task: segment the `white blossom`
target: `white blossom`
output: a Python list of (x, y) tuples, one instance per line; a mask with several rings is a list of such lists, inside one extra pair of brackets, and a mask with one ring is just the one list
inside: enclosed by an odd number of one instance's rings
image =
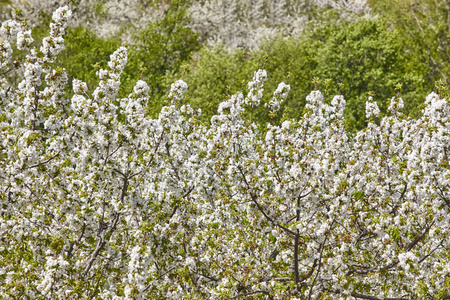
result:
[[(275, 299), (319, 299), (324, 296), (338, 299), (361, 298), (373, 299), (409, 297), (413, 299), (448, 297), (449, 246), (450, 174), (448, 162), (450, 104), (434, 92), (428, 96), (421, 116), (414, 118), (401, 115), (402, 100), (394, 96), (387, 115), (354, 134), (347, 132), (343, 112), (347, 103), (343, 96), (335, 96), (328, 105), (320, 91), (313, 91), (307, 96), (306, 113), (300, 120), (286, 119), (279, 125), (275, 121), (264, 128), (255, 123), (252, 108), (263, 100), (263, 85), (268, 75), (263, 69), (255, 72), (246, 98), (242, 92), (226, 98), (208, 125), (198, 121), (199, 112), (186, 103), (180, 104), (188, 85), (180, 79), (173, 84), (169, 96), (174, 102), (164, 107), (154, 120), (146, 114), (149, 87), (140, 80), (126, 98), (116, 99), (128, 53), (123, 46), (112, 54), (107, 68), (99, 71), (100, 82), (91, 95), (83, 82), (74, 79), (72, 99), (65, 99), (68, 80), (65, 70), (51, 67), (63, 42), (61, 34), (71, 13), (63, 9), (56, 14), (49, 38), (61, 43), (42, 56), (30, 44), (23, 69), (17, 70), (21, 80), (16, 85), (0, 79), (0, 264), (0, 298), (81, 298), (87, 295), (103, 299), (182, 299), (186, 296), (207, 299), (271, 296)], [(281, 83), (273, 94), (278, 104), (267, 104), (276, 110), (290, 87)], [(367, 117), (377, 116), (379, 111), (372, 98), (367, 103)], [(2, 40), (13, 44), (15, 34)], [(2, 52), (7, 61), (12, 55), (9, 50)]]
[(31, 46), (34, 41), (34, 40), (31, 35), (31, 30), (26, 30), (28, 31), (19, 31), (17, 35), (17, 46), (19, 50), (22, 50), (27, 48)]
[(87, 84), (86, 83), (81, 81), (82, 80), (74, 79), (72, 83), (73, 89), (76, 94), (86, 93), (88, 90)]
[(171, 87), (170, 92), (168, 97), (175, 100), (182, 100), (184, 97), (184, 93), (187, 91), (188, 87), (186, 83), (182, 80), (177, 80), (176, 82), (171, 85)]
[(380, 111), (376, 102), (374, 102), (372, 97), (370, 95), (369, 97), (369, 101), (366, 102), (366, 118), (368, 119), (372, 117), (378, 117)]

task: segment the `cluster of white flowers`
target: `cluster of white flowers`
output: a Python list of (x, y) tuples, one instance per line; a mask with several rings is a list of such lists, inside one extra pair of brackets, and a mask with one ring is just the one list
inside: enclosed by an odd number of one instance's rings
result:
[(392, 97), (390, 104), (388, 108), (388, 110), (392, 113), (396, 113), (402, 109), (404, 108), (404, 103), (402, 98), (398, 97)]
[(7, 41), (5, 40), (0, 42), (0, 68), (3, 68), (7, 66), (11, 59), (12, 53), (13, 52), (10, 43)]
[[(101, 69), (97, 71), (97, 75), (101, 80), (98, 86), (93, 93), (95, 101), (100, 102), (102, 98), (106, 97), (114, 101), (119, 90), (120, 84), (120, 76), (127, 62), (127, 51), (125, 47), (120, 47), (110, 56), (110, 60), (108, 63), (110, 70)], [(109, 106), (114, 110), (116, 109), (114, 105)]]
[(78, 94), (85, 93), (88, 91), (88, 88), (86, 83), (81, 81), (82, 80), (74, 79), (72, 83), (72, 85), (74, 93)]
[(257, 71), (255, 71), (254, 76), (252, 81), (248, 83), (248, 87), (249, 91), (247, 96), (245, 99), (245, 103), (252, 106), (257, 106), (260, 104), (261, 98), (262, 98), (264, 89), (263, 90), (264, 82), (268, 80), (266, 70), (261, 69)]
[(378, 117), (378, 116), (380, 112), (379, 108), (376, 102), (373, 101), (373, 97), (371, 96), (369, 96), (368, 100), (366, 103), (366, 118), (369, 119), (372, 117)]
[(136, 95), (147, 97), (147, 95), (148, 97), (149, 87), (147, 83), (141, 80), (139, 80), (134, 88), (134, 93), (135, 91)]
[[(71, 3), (76, 17), (70, 22), (74, 26), (86, 26), (102, 37), (108, 37), (123, 32), (122, 36), (125, 40), (129, 40), (130, 36), (130, 30), (139, 29), (144, 29), (148, 22), (153, 22), (163, 17), (165, 11), (170, 4), (165, 1), (151, 1), (129, 0), (125, 1), (119, 0), (107, 0), (103, 1), (93, 0), (81, 0)], [(8, 6), (10, 11), (20, 10), (22, 14), (33, 26), (42, 24), (42, 15), (51, 15), (56, 7), (67, 5), (67, 1), (63, 0), (10, 0)]]
[[(0, 31), (0, 70), (8, 66), (12, 59), (12, 55), (13, 51), (10, 42), (16, 38), (20, 38), (23, 34), (22, 31), (27, 27), (22, 25), (16, 20), (7, 20), (1, 24)], [(18, 47), (22, 46), (23, 43), (18, 43)]]
[(211, 45), (222, 43), (228, 48), (258, 49), (261, 42), (279, 35), (288, 36), (298, 36), (311, 17), (308, 13), (316, 7), (338, 9), (343, 18), (348, 18), (356, 14), (369, 14), (370, 10), (365, 0), (260, 0), (216, 0), (212, 1), (194, 1), (189, 9), (191, 16), (190, 27), (207, 38), (207, 42)]
[(290, 85), (288, 85), (283, 82), (281, 82), (278, 86), (274, 93), (272, 100), (266, 105), (269, 106), (272, 111), (278, 111), (280, 108), (280, 106), (288, 95), (290, 90)]
[(49, 63), (53, 62), (52, 58), (59, 54), (64, 48), (64, 41), (63, 37), (67, 24), (71, 17), (72, 13), (68, 6), (58, 8), (53, 14), (51, 19), (55, 22), (50, 24), (50, 35), (42, 40), (42, 45), (39, 50), (44, 54), (44, 60)]
[[(26, 298), (71, 299), (87, 297), (103, 299), (181, 299), (185, 298), (220, 299), (255, 297), (279, 299), (389, 299), (448, 299), (448, 278), (450, 270), (450, 166), (447, 159), (450, 145), (450, 104), (435, 93), (428, 95), (422, 117), (415, 119), (402, 116), (400, 97), (394, 97), (388, 115), (377, 120), (371, 118), (366, 129), (352, 135), (346, 130), (343, 112), (347, 101), (336, 95), (328, 105), (320, 91), (312, 91), (307, 98), (306, 114), (299, 120), (285, 120), (281, 125), (271, 124), (263, 130), (250, 119), (244, 108), (245, 101), (260, 101), (267, 72), (258, 70), (249, 85), (251, 92), (247, 98), (241, 93), (232, 96), (220, 105), (209, 126), (204, 125), (197, 119), (200, 112), (180, 103), (188, 84), (181, 80), (175, 82), (171, 90), (172, 103), (164, 107), (156, 120), (146, 115), (149, 86), (140, 80), (127, 98), (116, 99), (121, 73), (127, 60), (127, 51), (123, 46), (111, 55), (107, 70), (99, 70), (100, 84), (91, 95), (84, 82), (73, 80), (74, 96), (70, 100), (65, 98), (68, 79), (63, 69), (54, 69), (48, 62), (55, 59), (51, 50), (48, 57), (36, 55), (39, 51), (30, 46), (21, 82), (16, 86), (0, 79), (0, 296), (5, 299)], [(54, 32), (63, 30), (70, 12), (64, 7), (55, 15)], [(290, 87), (282, 83), (274, 93), (274, 97), (285, 98)], [(372, 98), (367, 103), (369, 117), (379, 114)], [(8, 63), (0, 72), (15, 65)]]
[(187, 91), (188, 87), (186, 83), (182, 80), (177, 80), (176, 82), (171, 85), (170, 93), (169, 94), (169, 98), (175, 100), (182, 100), (184, 97), (184, 93)]
[(17, 46), (19, 50), (23, 50), (29, 48), (32, 44), (34, 41), (34, 40), (31, 35), (31, 30), (27, 30), (29, 31), (20, 31), (17, 35)]

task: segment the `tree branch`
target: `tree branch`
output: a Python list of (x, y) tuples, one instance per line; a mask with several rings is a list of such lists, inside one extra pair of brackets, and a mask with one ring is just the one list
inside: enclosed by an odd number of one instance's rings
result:
[[(257, 198), (254, 194), (249, 191), (252, 201), (254, 202), (258, 209), (264, 216), (267, 220), (284, 231), (290, 235), (290, 236), (295, 238), (296, 233), (275, 221), (269, 216), (266, 213), (259, 203), (257, 202), (256, 198)], [(246, 185), (249, 190), (251, 189), (249, 184), (246, 179), (245, 175), (241, 167), (239, 165), (238, 168), (243, 178)]]
[(239, 294), (233, 297), (229, 298), (230, 299), (236, 299), (242, 297), (246, 297), (251, 295), (260, 294), (270, 295), (270, 293), (266, 291), (262, 290), (259, 290), (255, 291), (242, 294)]

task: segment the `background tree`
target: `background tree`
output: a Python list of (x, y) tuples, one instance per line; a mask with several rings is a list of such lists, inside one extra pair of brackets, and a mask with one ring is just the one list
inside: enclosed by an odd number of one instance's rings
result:
[(402, 33), (402, 37), (409, 46), (408, 49), (416, 59), (415, 62), (415, 68), (424, 70), (428, 82), (428, 86), (433, 86), (437, 80), (442, 79), (448, 83), (450, 71), (449, 63), (450, 43), (449, 36), (450, 28), (449, 13), (450, 7), (448, 1), (436, 0), (414, 1), (374, 1), (371, 4), (377, 12), (385, 16), (388, 21)]
[[(270, 89), (275, 89), (278, 82), (286, 80), (294, 86), (287, 99), (285, 107), (293, 117), (299, 118), (303, 115), (306, 96), (309, 90), (318, 87), (310, 80), (317, 76), (319, 85), (331, 94), (338, 94), (340, 89), (342, 94), (348, 97), (347, 121), (354, 131), (365, 127), (364, 113), (364, 105), (368, 92), (374, 92), (380, 103), (382, 111), (386, 110), (390, 95), (394, 94), (395, 86), (399, 83), (403, 84), (403, 94), (406, 104), (406, 112), (413, 114), (417, 112), (418, 103), (414, 100), (417, 95), (424, 95), (427, 88), (425, 76), (412, 66), (414, 61), (402, 40), (398, 31), (387, 29), (387, 24), (381, 19), (368, 19), (362, 18), (352, 22), (348, 22), (332, 18), (334, 11), (330, 11), (323, 20), (311, 23), (301, 38), (278, 39), (269, 41), (258, 52), (230, 51), (219, 47), (212, 50), (204, 49), (193, 61), (189, 72), (185, 75), (184, 79), (196, 88), (187, 94), (209, 114), (210, 106), (215, 110), (219, 103), (219, 95), (239, 91), (244, 86), (239, 76), (250, 75), (253, 69), (263, 65), (271, 75), (265, 85)], [(211, 76), (219, 72), (220, 76)], [(236, 73), (243, 75), (229, 76)], [(208, 103), (201, 103), (206, 99)], [(197, 96), (193, 96), (194, 90)]]

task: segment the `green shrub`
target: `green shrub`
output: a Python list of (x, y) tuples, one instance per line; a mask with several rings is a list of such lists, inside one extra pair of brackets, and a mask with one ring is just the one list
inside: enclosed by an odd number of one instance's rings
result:
[[(369, 92), (373, 93), (382, 110), (386, 108), (387, 99), (395, 94), (396, 85), (401, 83), (403, 87), (401, 95), (405, 100), (406, 113), (414, 113), (418, 105), (410, 99), (418, 99), (428, 92), (424, 77), (412, 64), (411, 55), (407, 50), (398, 31), (390, 29), (387, 22), (380, 18), (367, 19), (362, 18), (352, 22), (344, 22), (336, 18), (331, 18), (332, 14), (328, 14), (323, 19), (310, 24), (301, 38), (278, 38), (268, 42), (258, 51), (252, 53), (239, 50), (230, 51), (219, 46), (212, 50), (205, 48), (191, 61), (190, 70), (184, 77), (190, 88), (191, 100), (202, 108), (206, 114), (205, 119), (215, 111), (221, 100), (221, 95), (234, 93), (246, 88), (245, 83), (252, 79), (254, 70), (264, 67), (268, 73), (269, 79), (265, 85), (266, 91), (273, 92), (281, 81), (291, 84), (292, 88), (283, 108), (298, 119), (302, 116), (306, 96), (312, 88), (322, 88), (330, 96), (338, 94), (340, 89), (347, 101), (346, 117), (353, 131), (365, 127), (365, 102)], [(318, 78), (318, 85), (311, 82), (313, 78)], [(282, 115), (283, 109), (279, 112), (278, 119)], [(184, 76), (180, 73), (173, 78)], [(272, 97), (267, 92), (265, 98)], [(262, 122), (268, 122), (266, 117)]]

